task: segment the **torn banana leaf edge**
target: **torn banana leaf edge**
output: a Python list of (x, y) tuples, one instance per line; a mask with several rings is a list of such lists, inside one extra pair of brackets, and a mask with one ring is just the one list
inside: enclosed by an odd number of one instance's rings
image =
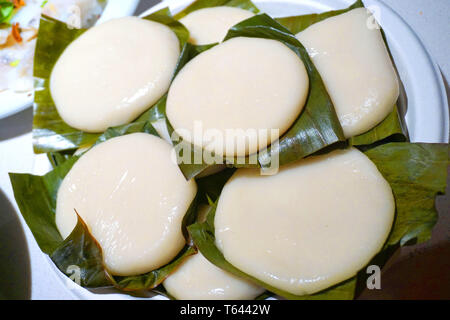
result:
[[(77, 225), (67, 239), (63, 240), (56, 226), (55, 218), (57, 195), (58, 189), (64, 178), (80, 156), (62, 156), (57, 154), (54, 161), (55, 168), (44, 176), (12, 173), (9, 174), (16, 201), (23, 217), (31, 231), (41, 250), (48, 255), (62, 273), (70, 277), (75, 267), (80, 269), (80, 285), (87, 288), (114, 287), (125, 292), (130, 292), (150, 290), (156, 287), (181, 265), (187, 257), (197, 252), (189, 241), (186, 226), (196, 220), (195, 219), (198, 196), (194, 199), (184, 217), (182, 225), (183, 233), (188, 243), (172, 261), (157, 269), (141, 275), (123, 277), (111, 276), (104, 265), (101, 248), (79, 216)], [(119, 130), (112, 128), (99, 137), (97, 143), (122, 135), (140, 132), (154, 135), (159, 137), (156, 131), (150, 123), (144, 121), (131, 124)]]
[[(378, 169), (389, 183), (392, 189), (396, 205), (395, 217), (391, 231), (381, 252), (376, 255), (368, 265), (376, 264), (382, 267), (398, 246), (404, 246), (413, 242), (421, 243), (430, 239), (432, 230), (437, 221), (438, 217), (435, 207), (435, 199), (438, 194), (445, 194), (447, 170), (449, 163), (449, 148), (447, 144), (400, 143), (383, 144), (364, 152), (374, 162)], [(354, 299), (357, 287), (364, 286), (367, 278), (364, 268), (353, 277), (313, 295), (297, 296), (271, 286), (243, 272), (228, 262), (215, 244), (214, 216), (218, 200), (209, 203), (212, 207), (205, 223), (196, 223), (188, 227), (190, 235), (200, 252), (213, 264), (237, 276), (253, 282), (280, 296), (290, 299), (310, 300), (314, 299)]]
[[(404, 114), (407, 112), (402, 112), (397, 103), (393, 108), (392, 112), (381, 122), (373, 128), (362, 134), (348, 139), (348, 143), (351, 145), (358, 146), (364, 145), (366, 146), (374, 144), (380, 141), (389, 142), (402, 142), (409, 141), (409, 138), (406, 126), (404, 122)], [(279, 18), (274, 19), (277, 21), (291, 32), (297, 34), (314, 24), (335, 16), (345, 13), (354, 9), (365, 7), (362, 1), (358, 0), (352, 5), (345, 9), (330, 11), (318, 14), (312, 14)], [(391, 60), (395, 68), (395, 62), (390, 51), (383, 29), (380, 29), (391, 59)], [(403, 89), (400, 77), (396, 69), (397, 76), (401, 89)], [(407, 104), (406, 100), (400, 97), (398, 103)]]
[[(88, 29), (69, 29), (65, 23), (46, 16), (42, 16), (38, 36), (35, 54), (34, 66), (35, 88), (35, 96), (33, 108), (33, 147), (35, 153), (59, 152), (60, 151), (69, 150), (92, 145), (103, 134), (99, 133), (87, 133), (71, 127), (62, 120), (58, 113), (50, 92), (50, 80), (51, 72), (55, 64), (68, 45), (84, 33)], [(178, 38), (180, 43), (180, 47), (183, 48), (189, 37), (189, 32), (183, 25), (173, 18), (168, 8), (164, 8), (148, 16), (143, 18), (164, 24), (174, 31)], [(142, 120), (141, 116), (134, 122)]]
[(259, 13), (259, 9), (257, 7), (252, 1), (248, 0), (196, 0), (187, 7), (175, 15), (174, 17), (178, 20), (184, 17), (190, 13), (197, 10), (214, 7), (221, 6), (226, 6), (239, 8), (250, 11), (254, 13)]
[[(320, 76), (305, 49), (295, 37), (294, 35), (266, 14), (261, 14), (248, 19), (232, 27), (229, 31), (225, 39), (226, 40), (236, 37), (253, 37), (277, 40), (286, 45), (297, 54), (304, 64), (307, 70), (310, 82), (308, 99), (302, 112), (288, 131), (279, 139), (277, 148), (268, 148), (255, 155), (248, 156), (240, 163), (235, 160), (224, 159), (219, 163), (215, 161), (208, 163), (204, 161), (202, 149), (184, 141), (177, 136), (165, 114), (165, 105), (160, 105), (157, 113), (166, 120), (166, 124), (173, 143), (175, 147), (179, 165), (187, 180), (195, 177), (209, 167), (220, 164), (225, 164), (231, 167), (270, 167), (272, 158), (278, 156), (280, 166), (303, 158), (335, 143), (345, 141), (344, 135), (333, 105)], [(204, 46), (199, 51), (197, 46), (190, 45), (190, 50), (195, 51), (191, 59), (208, 48)], [(248, 161), (252, 156), (255, 161)], [(184, 154), (185, 150), (188, 154)]]

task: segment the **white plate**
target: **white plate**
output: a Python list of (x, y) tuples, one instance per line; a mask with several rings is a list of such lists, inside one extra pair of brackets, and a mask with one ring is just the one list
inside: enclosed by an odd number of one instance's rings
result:
[[(412, 142), (448, 143), (449, 121), (449, 115), (445, 87), (437, 66), (418, 37), (403, 19), (383, 3), (377, 0), (364, 0), (365, 4), (375, 10), (380, 23), (384, 30), (408, 98), (408, 109), (406, 120)], [(344, 8), (352, 4), (354, 0), (253, 0), (260, 10), (274, 17), (288, 16), (320, 12)], [(82, 299), (137, 299), (128, 295), (119, 293), (103, 294), (94, 293), (76, 285), (57, 269), (51, 260), (47, 258), (49, 264), (74, 297)], [(169, 5), (173, 13), (177, 13), (189, 4), (190, 0), (167, 0), (155, 6), (142, 14), (142, 17)], [(33, 170), (35, 174), (42, 174), (51, 169), (45, 156), (37, 156)], [(153, 298), (163, 299), (162, 295)]]
[[(31, 106), (33, 102), (34, 96), (32, 91), (29, 92), (19, 93), (8, 90), (0, 93), (0, 120), (23, 110)], [(97, 23), (101, 23), (111, 19), (131, 15), (134, 13), (139, 2), (139, 0), (109, 0), (100, 18)]]

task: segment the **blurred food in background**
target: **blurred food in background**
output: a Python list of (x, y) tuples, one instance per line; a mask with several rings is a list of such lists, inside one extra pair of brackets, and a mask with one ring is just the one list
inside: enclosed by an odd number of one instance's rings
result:
[(33, 66), (34, 52), (41, 14), (46, 15), (58, 20), (66, 22), (70, 28), (87, 28), (95, 24), (102, 13), (106, 4), (106, 0), (16, 0), (0, 1), (0, 92), (7, 90), (11, 90), (17, 92), (28, 92), (33, 90)]

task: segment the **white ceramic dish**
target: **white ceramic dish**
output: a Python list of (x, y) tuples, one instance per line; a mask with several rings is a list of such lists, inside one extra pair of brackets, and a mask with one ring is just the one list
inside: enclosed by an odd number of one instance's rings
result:
[[(444, 84), (438, 68), (419, 38), (403, 19), (385, 4), (377, 0), (364, 0), (365, 5), (376, 11), (377, 17), (386, 34), (388, 41), (391, 50), (408, 98), (408, 111), (406, 115), (406, 120), (410, 136), (412, 142), (448, 143), (449, 117), (447, 98)], [(288, 16), (320, 12), (344, 8), (352, 4), (355, 0), (253, 0), (260, 10), (274, 17)], [(57, 269), (51, 260), (47, 257), (50, 268), (54, 270), (73, 297), (77, 299), (138, 299), (138, 298), (108, 290), (95, 293), (76, 285)], [(166, 0), (145, 12), (142, 17), (167, 6), (175, 13), (187, 6), (192, 1), (186, 0)], [(35, 156), (33, 174), (43, 174), (50, 170), (50, 166), (45, 156)], [(165, 299), (164, 297), (156, 295), (152, 299)]]
[[(0, 92), (0, 120), (30, 107), (33, 102), (34, 96), (33, 92), (16, 93), (10, 90)], [(139, 2), (139, 0), (109, 0), (100, 18), (97, 23), (98, 24), (114, 18), (131, 15), (134, 13)]]

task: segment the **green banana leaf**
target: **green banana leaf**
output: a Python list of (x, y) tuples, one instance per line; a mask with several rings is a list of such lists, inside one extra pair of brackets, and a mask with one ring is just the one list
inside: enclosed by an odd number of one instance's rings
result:
[[(144, 132), (159, 136), (154, 128), (151, 123), (158, 119), (158, 115), (150, 111), (150, 110), (145, 113), (133, 123), (116, 127), (108, 128), (104, 133), (100, 135), (95, 143), (91, 146), (85, 146), (85, 150), (76, 150), (76, 152), (73, 150), (69, 150), (58, 152), (51, 152), (47, 153), (47, 157), (53, 168), (57, 167), (75, 155), (81, 155), (85, 152), (89, 150), (92, 146), (105, 141), (113, 137), (131, 133), (136, 132)], [(161, 103), (165, 101), (165, 96), (157, 102), (155, 106), (158, 107)], [(151, 110), (157, 110), (156, 108)]]
[(71, 154), (67, 154), (62, 152), (53, 152), (51, 153), (47, 153), (47, 158), (49, 161), (53, 169), (57, 167), (61, 164), (65, 162), (67, 160), (72, 156)]
[[(408, 136), (406, 128), (403, 124), (403, 120), (404, 114), (400, 114), (400, 110), (396, 104), (391, 113), (380, 123), (375, 127), (368, 131), (362, 134), (349, 139), (349, 145), (370, 145), (382, 140), (389, 138), (389, 142), (401, 142), (408, 141)], [(324, 12), (325, 13), (277, 18), (276, 20), (294, 34), (296, 34), (306, 29), (316, 23), (335, 16), (345, 13), (354, 9), (364, 7), (363, 1), (359, 0), (347, 8), (339, 10)], [(383, 30), (381, 30), (387, 48), (389, 49)], [(391, 54), (391, 60), (393, 61)]]
[(365, 151), (366, 155), (374, 162), (392, 188), (396, 203), (396, 216), (393, 228), (385, 246), (392, 246), (397, 244), (404, 245), (411, 240), (416, 239), (418, 244), (430, 239), (432, 230), (437, 221), (438, 217), (435, 207), (435, 199), (438, 194), (444, 194), (447, 182), (447, 169), (449, 162), (449, 148), (448, 144), (400, 143), (388, 143)]
[(68, 238), (63, 241), (50, 255), (51, 258), (60, 271), (69, 275), (74, 271), (73, 267), (79, 268), (80, 274), (79, 284), (84, 287), (101, 287), (110, 286), (112, 277), (108, 273), (103, 263), (102, 256), (102, 251), (100, 246), (90, 233), (82, 219), (78, 215), (78, 223)]
[(199, 201), (205, 204), (210, 205), (218, 199), (222, 190), (224, 185), (233, 174), (237, 170), (233, 168), (228, 168), (220, 172), (207, 177), (201, 178), (196, 179), (197, 185), (199, 192), (200, 196)]
[(113, 277), (114, 282), (113, 283), (115, 287), (121, 290), (126, 291), (139, 291), (152, 289), (158, 286), (183, 263), (186, 258), (192, 255), (197, 253), (197, 251), (194, 247), (190, 246), (186, 246), (170, 263), (156, 270), (150, 272), (146, 274), (137, 276), (119, 277)]
[[(104, 267), (101, 249), (79, 216), (77, 225), (67, 239), (63, 240), (56, 226), (55, 219), (57, 192), (62, 181), (79, 157), (57, 154), (55, 158), (54, 169), (43, 176), (13, 173), (9, 174), (16, 201), (25, 220), (42, 251), (50, 256), (57, 267), (69, 277), (73, 273), (72, 265), (80, 269), (80, 285), (91, 288), (107, 286), (113, 286), (123, 291), (134, 291), (149, 290), (156, 287), (182, 263), (185, 258), (197, 252), (192, 246), (187, 246), (167, 265), (142, 275), (129, 277), (112, 277)], [(143, 132), (158, 136), (155, 130), (149, 122), (142, 121), (131, 124), (125, 127), (109, 129), (99, 137), (97, 143), (122, 135), (137, 132)], [(195, 220), (197, 196), (183, 218), (183, 228), (186, 239), (189, 237), (185, 226)]]
[[(437, 213), (434, 206), (436, 196), (445, 192), (447, 169), (449, 162), (448, 154), (449, 150), (448, 145), (433, 144), (389, 143), (367, 150), (366, 154), (375, 164), (392, 188), (396, 203), (396, 217), (390, 234), (382, 251), (392, 253), (391, 247), (398, 245), (404, 245), (413, 239), (420, 243), (426, 241), (430, 238), (432, 229), (437, 220)], [(259, 284), (268, 290), (289, 299), (353, 299), (358, 277), (354, 277), (335, 286), (313, 295), (307, 296), (296, 296), (273, 287), (241, 271), (229, 263), (215, 244), (214, 216), (217, 202), (212, 204), (212, 209), (208, 214), (206, 222), (193, 224), (187, 228), (195, 244), (202, 254), (211, 262), (217, 266), (231, 273)]]
[(177, 21), (192, 12), (201, 9), (220, 6), (224, 6), (235, 7), (243, 9), (250, 11), (254, 13), (258, 13), (259, 9), (249, 0), (196, 0), (186, 8), (174, 16)]
[(357, 146), (367, 146), (386, 139), (389, 139), (389, 142), (404, 142), (408, 141), (406, 131), (402, 125), (397, 105), (395, 105), (393, 110), (383, 121), (373, 128), (367, 132), (357, 136), (351, 137), (348, 141), (350, 145)]
[[(273, 156), (278, 156), (280, 166), (302, 158), (314, 153), (337, 142), (346, 141), (332, 103), (319, 74), (310, 59), (305, 49), (295, 37), (295, 36), (267, 15), (263, 14), (255, 16), (236, 25), (229, 30), (225, 40), (237, 37), (254, 37), (278, 40), (285, 44), (295, 52), (303, 61), (307, 70), (310, 81), (310, 92), (304, 109), (292, 126), (279, 140), (279, 148), (270, 148), (259, 154), (256, 164), (246, 160), (243, 165), (228, 164), (237, 167), (269, 167)], [(180, 163), (180, 167), (186, 178), (190, 179), (195, 177), (209, 167), (220, 163), (205, 163), (193, 164), (197, 154), (201, 155), (202, 151), (191, 145), (186, 149), (187, 142), (176, 143), (177, 155)], [(190, 164), (182, 161), (184, 157), (183, 150), (190, 150)], [(166, 118), (170, 134), (174, 131)]]
[(56, 227), (55, 218), (56, 203), (57, 191), (64, 178), (78, 159), (78, 157), (74, 157), (66, 161), (44, 176), (38, 176), (27, 174), (21, 174), (11, 173), (9, 174), (16, 201), (24, 219), (32, 232), (35, 239), (43, 252), (50, 255), (62, 242), (63, 240)]
[[(80, 147), (89, 146), (96, 141), (101, 134), (87, 133), (71, 127), (62, 120), (58, 113), (51, 95), (49, 87), (49, 81), (52, 69), (59, 57), (68, 45), (86, 31), (86, 29), (69, 29), (64, 23), (48, 17), (44, 16), (41, 19), (36, 48), (34, 65), (35, 89), (33, 128), (33, 145), (35, 153), (55, 152), (66, 150), (76, 149)], [(179, 39), (182, 48), (189, 37), (189, 33), (186, 28), (172, 17), (170, 11), (166, 8), (143, 18), (165, 24), (175, 32)]]
[(176, 34), (179, 40), (180, 44), (180, 48), (182, 48), (189, 38), (189, 31), (180, 23), (173, 17), (168, 7), (162, 9), (147, 16), (143, 17), (143, 19), (158, 22), (167, 26)]
[(0, 1), (0, 24), (6, 24), (10, 21), (14, 14), (14, 6), (12, 2), (4, 1)]

